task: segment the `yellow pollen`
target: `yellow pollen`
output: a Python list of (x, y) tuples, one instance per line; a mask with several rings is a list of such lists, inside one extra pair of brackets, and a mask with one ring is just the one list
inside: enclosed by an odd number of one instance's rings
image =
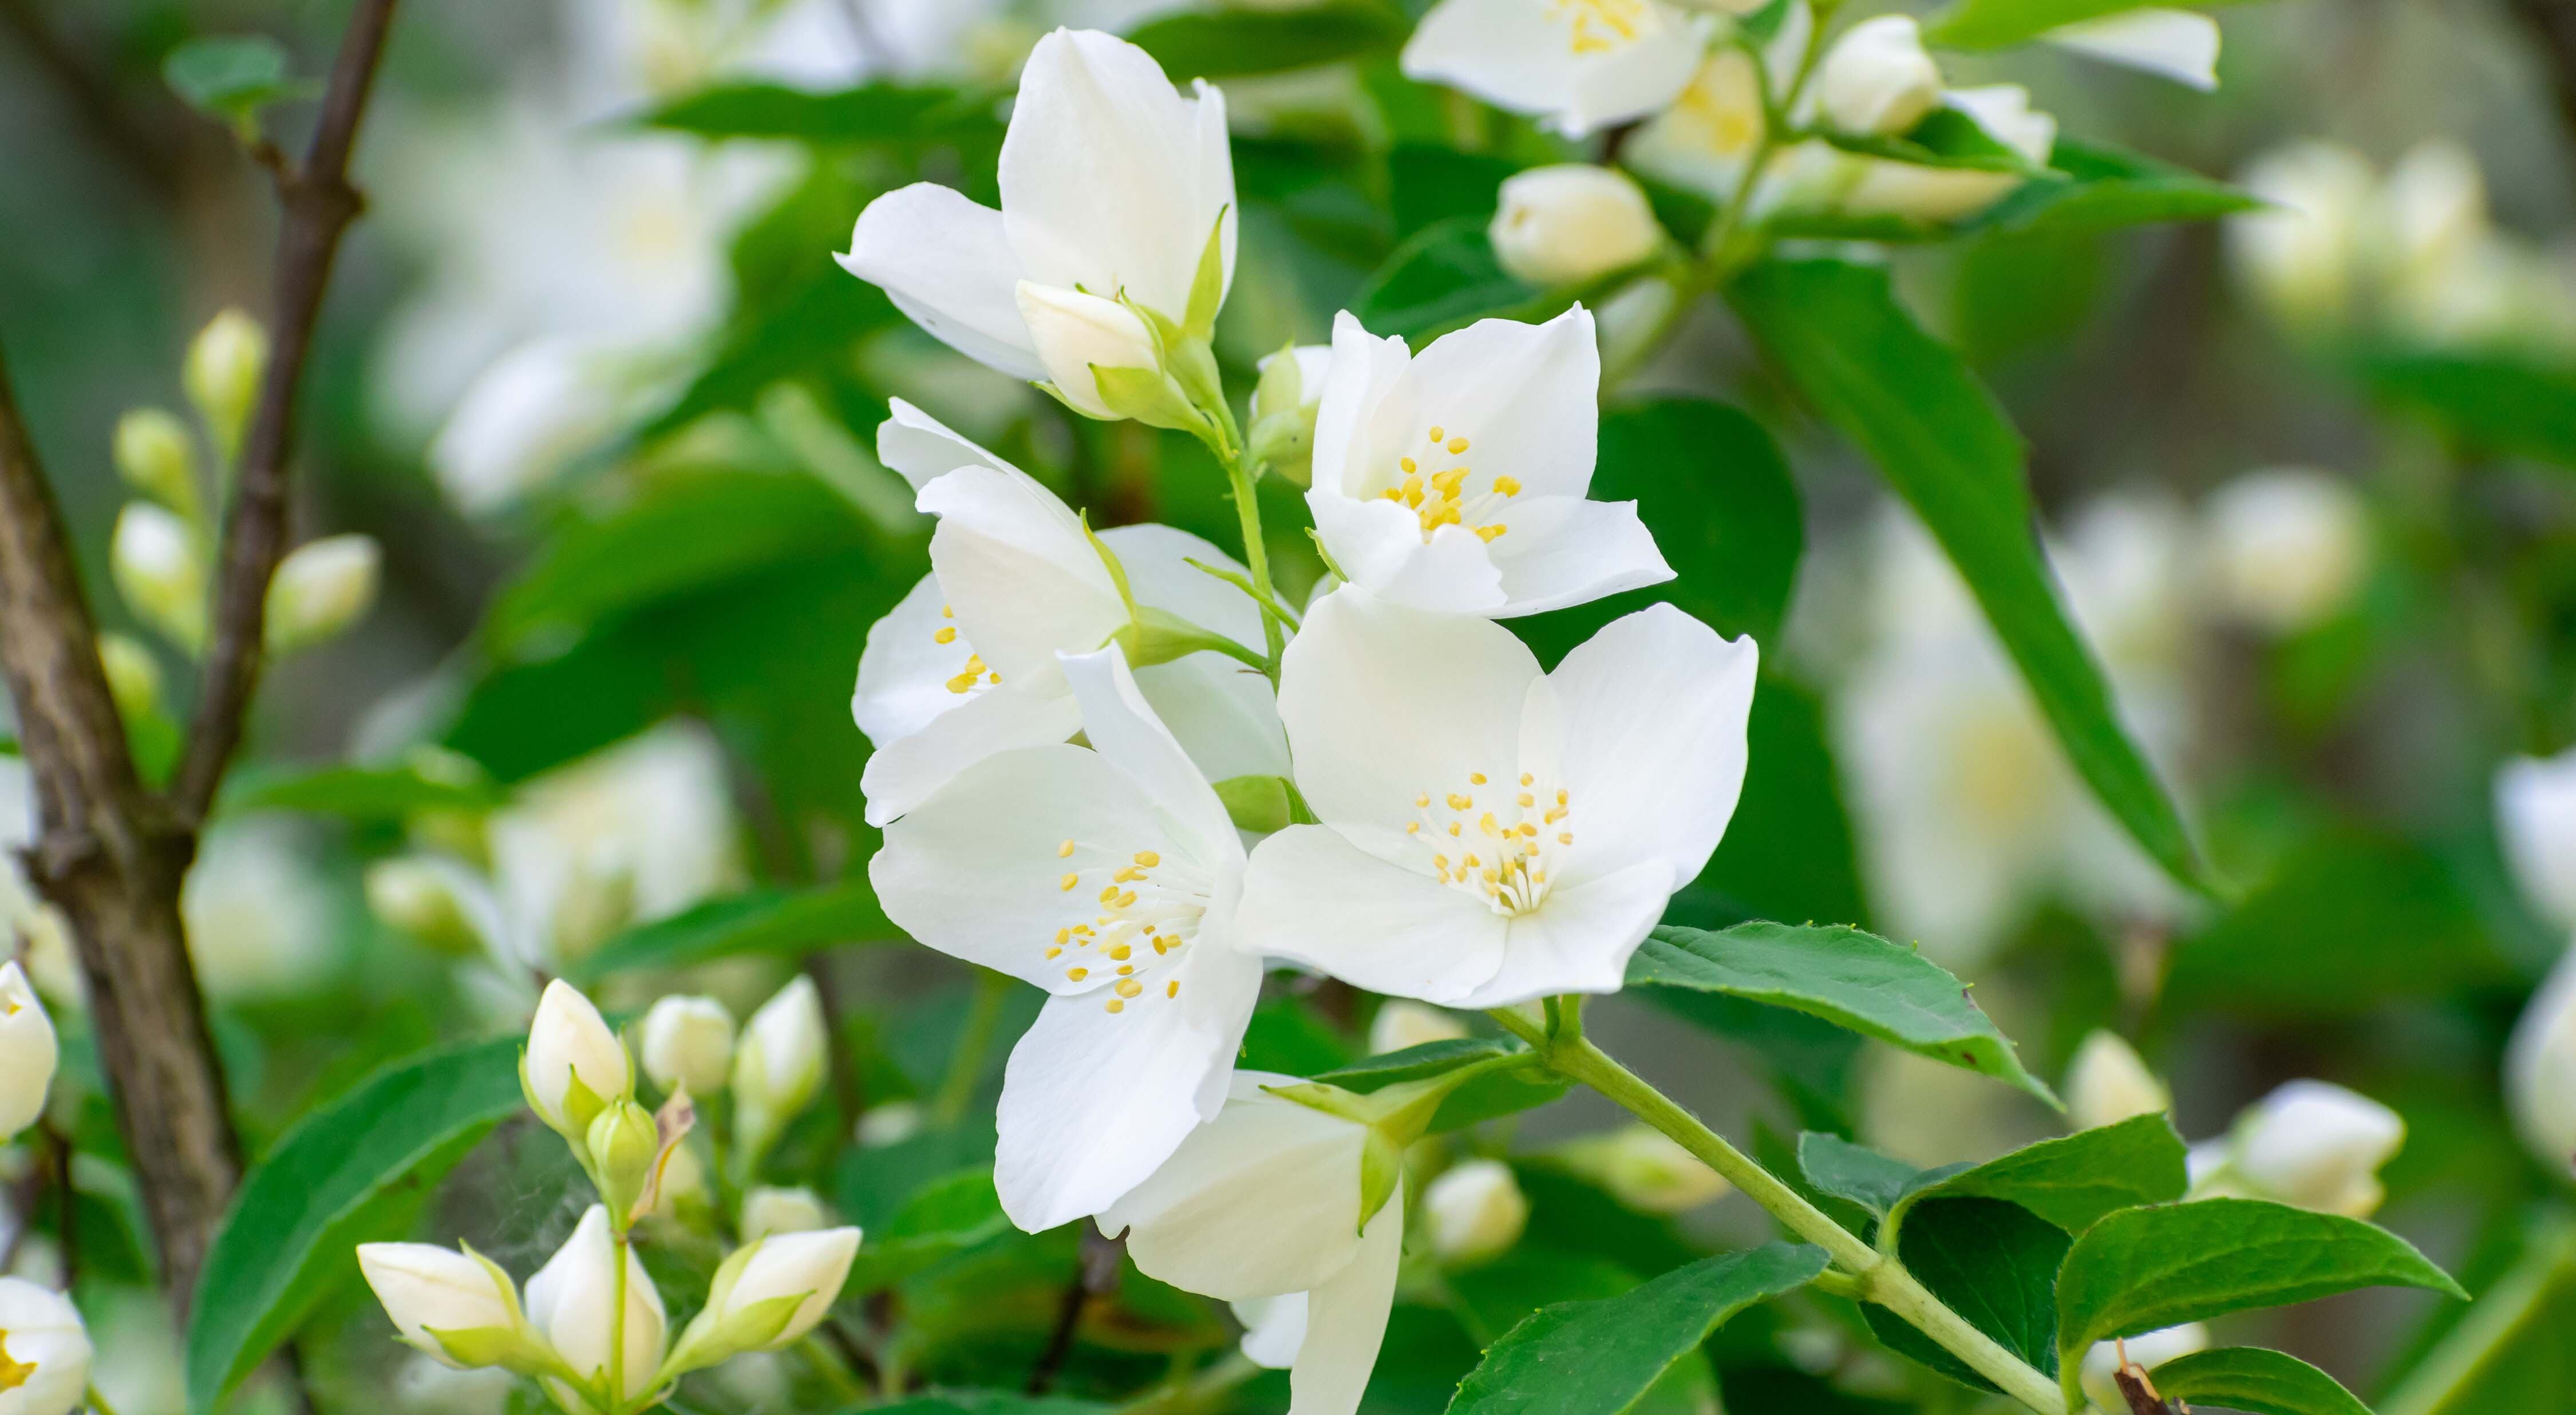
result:
[(1515, 496), (1522, 487), (1517, 480), (1507, 475), (1498, 475), (1493, 481), (1493, 488), (1496, 493), (1505, 497)]
[(1484, 542), (1489, 543), (1507, 533), (1509, 526), (1499, 523), (1478, 527), (1474, 531)]
[(1118, 897), (1116, 903), (1119, 908), (1125, 908), (1133, 906), (1136, 902), (1138, 897), (1134, 891), (1130, 890), (1121, 893)]
[(953, 607), (943, 604), (942, 613), (943, 618), (953, 618)]
[(1469, 779), (1471, 784), (1476, 785), (1487, 784), (1488, 778), (1483, 772), (1472, 773)]
[(1050, 947), (1046, 950), (1045, 957), (1051, 960), (1060, 956), (1063, 951), (1061, 946)]
[(934, 642), (944, 645), (954, 642), (957, 636), (957, 630), (952, 626), (943, 626), (934, 633)]
[(1446, 450), (1453, 455), (1463, 454), (1469, 449), (1470, 441), (1464, 437), (1456, 437), (1449, 440), (1446, 444)]
[(1122, 965), (1118, 970), (1118, 974), (1122, 977), (1132, 975), (1134, 971), (1133, 965)]
[(1406, 833), (1410, 835), (1419, 833), (1421, 826), (1419, 821), (1409, 822), (1406, 827)]
[(1519, 776), (1519, 785), (1526, 787), (1533, 785), (1534, 781), (1533, 774), (1524, 772)]
[(1176, 998), (1179, 984), (1177, 978), (1167, 982), (1166, 994), (1167, 998)]
[(1080, 936), (1089, 936), (1093, 931), (1092, 926), (1087, 924), (1079, 924), (1071, 927), (1071, 933)]
[(1103, 888), (1098, 897), (1098, 902), (1107, 905), (1115, 905), (1120, 891), (1114, 883)]
[(1055, 935), (1054, 942), (1058, 946), (1066, 945), (1070, 940), (1073, 931), (1069, 928), (1060, 928)]
[(1532, 807), (1535, 803), (1535, 797), (1530, 793), (1525, 791), (1518, 794), (1516, 798), (1517, 805), (1523, 808)]
[(1439, 425), (1434, 425), (1429, 428), (1429, 440), (1435, 444), (1443, 442), (1446, 436), (1445, 429)]
[(1414, 458), (1408, 457), (1399, 458), (1399, 467), (1404, 472), (1410, 474), (1418, 471), (1418, 464)]
[(1083, 967), (1074, 967), (1067, 971), (1067, 978), (1074, 981), (1080, 981), (1088, 976), (1088, 969)]
[(1133, 866), (1120, 867), (1113, 875), (1113, 881), (1121, 883), (1146, 878), (1146, 872)]
[(1078, 874), (1069, 872), (1061, 877), (1060, 890), (1068, 892), (1075, 888), (1079, 878)]
[(1153, 851), (1138, 851), (1132, 858), (1136, 865), (1147, 868), (1153, 868), (1160, 864), (1159, 854)]
[(1573, 835), (1569, 832), (1560, 832), (1557, 837), (1559, 843), (1565, 845), (1571, 845), (1573, 842)]
[(1456, 793), (1450, 793), (1446, 799), (1449, 808), (1456, 811), (1464, 811), (1471, 808), (1474, 804), (1472, 796)]
[(1453, 822), (1447, 826), (1447, 833), (1453, 837), (1459, 837), (1462, 833), (1461, 823)]
[(1535, 837), (1539, 831), (1536, 826), (1524, 821), (1518, 825), (1517, 829), (1523, 835), (1529, 837)]
[(1490, 836), (1498, 833), (1496, 819), (1492, 812), (1486, 812), (1479, 818), (1478, 825), (1481, 832)]
[(977, 678), (985, 673), (985, 666), (979, 656), (970, 654), (962, 672), (946, 681), (946, 689), (953, 694), (963, 694), (971, 690), (975, 685)]
[(1115, 991), (1123, 998), (1133, 998), (1142, 993), (1142, 984), (1133, 979), (1121, 979), (1115, 986)]
[(1431, 797), (1427, 794), (1421, 794), (1416, 797), (1415, 804), (1417, 808), (1427, 808), (1431, 803)]
[(1061, 843), (1057, 852), (1060, 858), (1066, 858), (1071, 856), (1076, 848), (1075, 840), (1068, 838)]
[(1470, 853), (1463, 858), (1462, 868), (1471, 870), (1480, 866), (1481, 862), (1477, 855)]
[(1562, 805), (1552, 808), (1546, 812), (1543, 819), (1546, 824), (1553, 824), (1568, 814), (1568, 809)]
[(1132, 956), (1132, 949), (1129, 945), (1121, 944), (1111, 947), (1108, 951), (1108, 955), (1112, 960), (1123, 961)]
[(1002, 680), (998, 672), (991, 672), (987, 674), (987, 683), (998, 685)]
[(1163, 955), (1167, 949), (1166, 941), (1161, 938), (1153, 938), (1152, 943), (1157, 956)]
[(1124, 1007), (1123, 1001), (1113, 997), (1105, 1003), (1105, 1011), (1111, 1014), (1116, 1014), (1122, 1012)]

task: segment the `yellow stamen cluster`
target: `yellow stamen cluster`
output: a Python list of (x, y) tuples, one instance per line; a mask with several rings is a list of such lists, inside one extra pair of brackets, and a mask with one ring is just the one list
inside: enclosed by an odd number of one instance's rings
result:
[[(1473, 792), (1448, 792), (1437, 798), (1444, 810), (1435, 810), (1433, 793), (1416, 794), (1414, 804), (1421, 817), (1406, 825), (1406, 834), (1432, 845), (1434, 870), (1443, 884), (1473, 889), (1499, 913), (1516, 916), (1536, 908), (1547, 892), (1549, 860), (1555, 851), (1572, 845), (1570, 793), (1565, 789), (1539, 790), (1534, 774), (1524, 772), (1506, 803), (1498, 794), (1481, 805)], [(1470, 775), (1470, 786), (1485, 786), (1489, 779), (1483, 772)]]
[(1551, 0), (1553, 18), (1568, 25), (1570, 50), (1577, 55), (1603, 53), (1640, 38), (1648, 0)]
[[(944, 685), (950, 693), (963, 695), (974, 689), (981, 682), (987, 685), (998, 685), (1002, 680), (1000, 674), (989, 669), (978, 654), (970, 653), (962, 671), (947, 680)], [(951, 623), (944, 622), (932, 634), (933, 642), (944, 647), (958, 643), (959, 630)], [(954, 620), (953, 606), (942, 605), (942, 621)]]
[(20, 1388), (38, 1373), (39, 1366), (34, 1363), (22, 1363), (10, 1355), (7, 1350), (9, 1331), (0, 1328), (0, 1393)]
[[(1473, 470), (1464, 462), (1426, 473), (1416, 457), (1398, 458), (1401, 481), (1386, 488), (1380, 495), (1414, 511), (1426, 542), (1443, 525), (1465, 525), (1488, 544), (1509, 530), (1502, 522), (1484, 522), (1484, 512), (1499, 509), (1496, 500), (1514, 497), (1522, 487), (1513, 477), (1499, 475), (1492, 478), (1488, 494), (1471, 495), (1466, 487)], [(1434, 425), (1427, 429), (1433, 455), (1463, 456), (1472, 445), (1468, 437), (1450, 434), (1444, 426)]]
[[(1106, 872), (1095, 899), (1100, 908), (1089, 920), (1058, 928), (1044, 954), (1049, 961), (1061, 960), (1070, 950), (1094, 962), (1068, 964), (1064, 977), (1077, 984), (1091, 978), (1102, 962), (1115, 968), (1104, 1010), (1113, 1014), (1124, 1012), (1127, 1002), (1142, 997), (1148, 983), (1138, 972), (1179, 953), (1192, 939), (1206, 904), (1190, 885), (1156, 881), (1153, 874), (1163, 863), (1162, 855), (1151, 849), (1124, 854), (1091, 851), (1087, 870)], [(1059, 890), (1069, 893), (1082, 883), (1087, 871), (1076, 853), (1084, 851), (1079, 841), (1066, 838), (1057, 849), (1057, 859), (1076, 862), (1077, 868), (1060, 876)], [(1167, 1000), (1178, 996), (1179, 980), (1168, 979), (1161, 993)], [(1153, 957), (1137, 961), (1138, 945), (1150, 945)]]

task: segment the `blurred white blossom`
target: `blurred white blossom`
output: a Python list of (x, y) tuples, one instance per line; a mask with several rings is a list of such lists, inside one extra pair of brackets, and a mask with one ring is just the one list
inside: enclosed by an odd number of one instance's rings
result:
[(1497, 1254), (1517, 1243), (1529, 1218), (1529, 1205), (1510, 1166), (1496, 1159), (1467, 1159), (1441, 1173), (1423, 1191), (1423, 1211), (1432, 1251), (1448, 1263), (1471, 1263)]
[(2525, 899), (2549, 922), (2562, 930), (2576, 930), (2576, 749), (2548, 758), (2517, 757), (2499, 766), (2493, 783), (2497, 832), (2505, 858)]
[(335, 966), (340, 905), (312, 858), (313, 838), (293, 821), (274, 817), (244, 819), (208, 832), (183, 888), (181, 906), (197, 980), (207, 992), (222, 999), (291, 994), (310, 984)]
[(1711, 18), (1661, 0), (1577, 0), (1543, 5), (1524, 0), (1442, 0), (1422, 18), (1402, 53), (1403, 72), (1416, 81), (1450, 85), (1508, 110), (1541, 118), (1571, 138), (1652, 113), (1667, 105), (1694, 75), (1714, 27)]
[(2112, 1031), (2096, 1029), (2082, 1040), (2070, 1064), (2063, 1088), (2069, 1122), (2077, 1130), (2102, 1127), (2140, 1116), (2171, 1111), (2172, 1094), (2125, 1039)]
[(2370, 531), (2363, 502), (2346, 482), (2324, 471), (2304, 468), (2277, 468), (2247, 473), (2213, 492), (2204, 510), (2205, 555), (2219, 603), (2231, 615), (2264, 630), (2286, 634), (2310, 627), (2340, 612), (2358, 591), (2370, 561)]
[(2516, 1128), (2527, 1148), (2544, 1168), (2562, 1179), (2576, 1176), (2576, 951), (2563, 956), (2525, 1008), (2508, 1045), (2503, 1075), (2504, 1093)]
[(1505, 270), (1526, 283), (1544, 287), (1576, 284), (1641, 263), (1663, 246), (1664, 234), (1641, 187), (1617, 169), (1582, 163), (1563, 163), (1516, 172), (1501, 184), (1498, 209), (1489, 231), (1492, 247)]
[(2376, 1172), (2396, 1154), (2406, 1138), (2404, 1120), (2387, 1106), (2343, 1087), (2311, 1079), (2285, 1083), (2241, 1114), (2227, 1136), (2191, 1148), (2192, 1197), (2243, 1195), (2355, 1218), (2366, 1217), (2377, 1209), (2385, 1194)]

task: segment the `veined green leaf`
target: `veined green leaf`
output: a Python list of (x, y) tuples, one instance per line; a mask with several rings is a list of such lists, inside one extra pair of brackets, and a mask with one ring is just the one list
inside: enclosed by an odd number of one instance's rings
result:
[(2084, 1232), (2066, 1258), (2058, 1279), (2059, 1347), (2062, 1361), (2076, 1362), (2093, 1343), (2243, 1310), (2295, 1303), (2371, 1286), (2410, 1286), (2466, 1298), (2456, 1283), (2400, 1237), (2362, 1221), (2251, 1199), (2210, 1199), (2114, 1212)]
[(2100, 666), (2068, 618), (2034, 532), (2022, 443), (1991, 395), (1953, 351), (1932, 338), (1896, 303), (1887, 272), (1830, 259), (1756, 264), (1729, 287), (1729, 299), (1795, 388), (1832, 424), (1862, 447), (1930, 529), (1968, 584), (2079, 773), (2139, 844), (2177, 880), (2208, 893), (2214, 889), (2174, 802), (2120, 721)]
[(991, 98), (942, 87), (874, 84), (837, 92), (817, 93), (770, 84), (741, 84), (704, 89), (673, 101), (639, 117), (638, 125), (716, 138), (792, 139), (815, 144), (914, 143), (935, 140), (955, 126), (994, 122)]
[(1245, 7), (1174, 14), (1152, 19), (1130, 31), (1127, 38), (1151, 55), (1176, 82), (1284, 72), (1390, 53), (1402, 43), (1410, 28), (1393, 8), (1360, 0), (1336, 0), (1330, 3), (1274, 11)]
[[(2054, 1292), (2057, 1272), (2071, 1242), (2065, 1233), (2017, 1204), (1985, 1198), (1936, 1198), (1925, 1201), (1899, 1231), (1898, 1253), (1909, 1272), (1969, 1322), (2039, 1371), (2053, 1372), (2058, 1358), (2051, 1346), (2056, 1327)], [(1996, 1386), (1906, 1321), (1872, 1304), (1862, 1310), (1874, 1333), (1891, 1348), (1960, 1383), (1985, 1391)]]
[(1800, 1169), (1816, 1188), (1859, 1205), (1883, 1222), (1894, 1207), (1913, 1190), (1926, 1171), (1831, 1134), (1811, 1131), (1798, 1136), (1797, 1153)]
[(1731, 995), (1804, 1012), (1925, 1056), (2008, 1082), (2053, 1105), (2057, 1100), (2047, 1086), (2023, 1068), (2013, 1045), (1970, 998), (1966, 984), (1910, 948), (1846, 926), (1794, 926), (1759, 920), (1716, 932), (1671, 927), (1657, 928), (1633, 956), (1627, 974), (1628, 985), (1683, 988)]
[(2010, 1201), (2069, 1233), (2079, 1233), (2108, 1214), (2128, 1208), (2180, 1199), (2187, 1188), (2186, 1148), (2167, 1118), (2157, 1113), (2029, 1145), (1979, 1164), (1929, 1171), (1900, 1200), (1893, 1213), (1901, 1225), (1907, 1205), (1932, 1196), (1979, 1196)]
[(2259, 1415), (2372, 1415), (2368, 1408), (2328, 1374), (2286, 1353), (2260, 1348), (2223, 1348), (2188, 1354), (2153, 1368), (2152, 1380), (2159, 1396), (2184, 1400), (2196, 1410), (2207, 1404)]
[(889, 941), (901, 936), (884, 914), (865, 879), (800, 891), (763, 889), (709, 901), (681, 913), (633, 928), (615, 937), (565, 971), (572, 980), (584, 983), (626, 970), (686, 968), (724, 958), (754, 954), (791, 955), (847, 943)]
[(2060, 140), (2051, 154), (2051, 168), (1963, 226), (1964, 231), (2012, 234), (2090, 232), (2153, 223), (2212, 219), (2261, 206), (2260, 200), (2246, 191), (2169, 164), (2106, 145)]
[(308, 1115), (245, 1180), (207, 1256), (196, 1290), (185, 1351), (189, 1409), (205, 1415), (282, 1342), (338, 1281), (355, 1274), (354, 1244), (399, 1235), (400, 1226), (384, 1223), (388, 1208), (418, 1197), (494, 1125), (524, 1105), (517, 1066), (521, 1042), (511, 1038), (441, 1052), (382, 1071), (345, 1096)]
[[(1475, 1062), (1526, 1051), (1519, 1043), (1504, 1039), (1473, 1038), (1436, 1041), (1365, 1059), (1311, 1078), (1362, 1095), (1404, 1082), (1427, 1079)], [(1431, 1132), (1438, 1133), (1544, 1105), (1563, 1096), (1571, 1083), (1541, 1068), (1527, 1067), (1475, 1077), (1446, 1098), (1432, 1117)]]
[(1711, 1332), (1743, 1308), (1801, 1287), (1823, 1272), (1828, 1256), (1816, 1247), (1775, 1243), (1751, 1251), (1704, 1260), (1676, 1270), (1614, 1298), (1552, 1305), (1532, 1314), (1494, 1343), (1449, 1404), (1448, 1415), (1503, 1415), (1507, 1412), (1546, 1412), (1550, 1415), (1618, 1415), (1633, 1408), (1670, 1366), (1695, 1351)]

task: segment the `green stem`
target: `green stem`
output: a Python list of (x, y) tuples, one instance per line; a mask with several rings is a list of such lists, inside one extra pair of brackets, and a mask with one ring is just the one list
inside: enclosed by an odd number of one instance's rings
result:
[(2457, 1408), (2456, 1402), (2576, 1278), (2576, 1222), (2564, 1214), (2553, 1214), (2539, 1223), (2521, 1260), (2477, 1298), (2472, 1308), (2381, 1405), (2384, 1415), (2438, 1415)]
[(1757, 1202), (1800, 1238), (1823, 1248), (1864, 1297), (1907, 1321), (2022, 1404), (2045, 1415), (2060, 1415), (2067, 1408), (2058, 1385), (1951, 1310), (1909, 1273), (1902, 1263), (1876, 1251), (1676, 1103), (1581, 1036), (1551, 1036), (1544, 1027), (1519, 1011), (1500, 1009), (1489, 1013), (1503, 1026), (1530, 1043), (1558, 1073), (1590, 1086), (1677, 1142)]
[(929, 1112), (934, 1128), (949, 1129), (961, 1122), (970, 1106), (1011, 980), (998, 972), (979, 971), (977, 989), (946, 1074)]
[(606, 1380), (609, 1415), (621, 1415), (625, 1409), (628, 1393), (624, 1388), (625, 1376), (624, 1356), (628, 1291), (629, 1237), (622, 1215), (611, 1213), (613, 1270), (611, 1288), (612, 1300), (609, 1337), (609, 1359)]
[(1279, 619), (1267, 610), (1277, 599), (1271, 577), (1253, 473), (1240, 449), (1239, 439), (1230, 439), (1231, 448), (1223, 457), (1237, 508), (1247, 567), (1261, 604), (1266, 608), (1262, 616), (1266, 662), (1263, 667), (1275, 686), (1285, 640)]

